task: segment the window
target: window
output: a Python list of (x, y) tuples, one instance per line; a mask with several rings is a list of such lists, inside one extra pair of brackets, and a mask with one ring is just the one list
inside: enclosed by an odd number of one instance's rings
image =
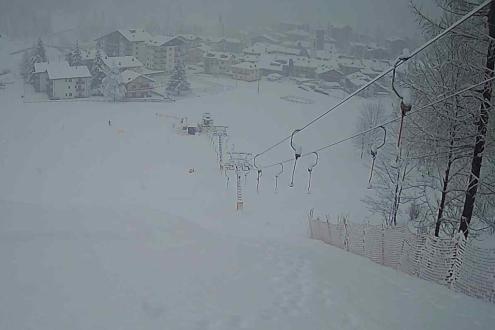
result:
[(69, 93), (69, 96), (72, 96), (72, 93)]

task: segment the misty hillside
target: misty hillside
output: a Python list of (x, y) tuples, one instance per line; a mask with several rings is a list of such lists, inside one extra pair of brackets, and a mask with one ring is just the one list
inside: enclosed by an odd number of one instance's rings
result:
[(299, 330), (492, 329), (495, 319), (495, 117), (493, 98), (495, 79), (495, 0), (397, 0), (285, 0), (264, 1), (218, 0), (17, 0), (0, 2), (0, 330), (23, 329), (47, 330), (88, 329), (155, 330)]

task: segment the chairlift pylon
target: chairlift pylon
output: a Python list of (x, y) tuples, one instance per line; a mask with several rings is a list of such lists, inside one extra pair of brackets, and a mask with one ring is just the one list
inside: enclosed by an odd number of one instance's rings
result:
[(298, 129), (297, 129), (292, 132), (290, 141), (290, 145), (294, 152), (295, 156), (293, 168), (292, 172), (291, 181), (289, 187), (294, 187), (294, 177), (298, 159), (301, 157), (302, 153), (302, 147), (300, 146), (296, 147), (294, 144), (294, 135), (302, 130)]
[(404, 122), (404, 118), (408, 112), (412, 110), (412, 106), (411, 104), (407, 104), (404, 102), (404, 98), (398, 91), (395, 86), (396, 74), (397, 67), (401, 64), (409, 59), (410, 58), (404, 57), (399, 57), (394, 65), (392, 79), (392, 89), (396, 95), (400, 100), (400, 110), (401, 118), (399, 132), (398, 136), (397, 147), (400, 148)]
[(311, 153), (315, 155), (315, 162), (309, 167), (308, 168), (309, 177), (308, 182), (308, 189), (307, 191), (309, 195), (311, 193), (311, 189), (312, 173), (314, 168), (318, 165), (319, 159), (319, 154), (316, 152)]
[(369, 180), (368, 185), (369, 183), (369, 188), (371, 188), (371, 183), (374, 171), (375, 160), (379, 150), (380, 149), (384, 146), (386, 142), (387, 132), (385, 127), (384, 126), (380, 126), (384, 133), (382, 142), (378, 147), (374, 148), (373, 149), (373, 144), (370, 148), (370, 153), (372, 157), (372, 163), (371, 167)]
[(261, 154), (256, 154), (253, 160), (254, 167), (257, 169), (257, 193), (259, 194), (260, 179), (262, 175), (262, 169), (258, 167), (257, 163), (256, 165), (256, 160), (260, 155)]
[(280, 173), (279, 171), (275, 176), (275, 193), (278, 193), (278, 179), (280, 175), (284, 172), (284, 167), (283, 163), (279, 163), (279, 164), (281, 167)]

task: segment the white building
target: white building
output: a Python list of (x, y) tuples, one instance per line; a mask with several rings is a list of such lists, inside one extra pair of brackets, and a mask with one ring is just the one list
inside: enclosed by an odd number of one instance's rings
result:
[(256, 64), (255, 64), (248, 62), (241, 62), (243, 63), (236, 64), (231, 66), (231, 70), (233, 79), (246, 81), (250, 82), (258, 80), (260, 76), (259, 74), (259, 70)]
[(35, 63), (34, 66), (34, 71), (32, 75), (32, 81), (34, 88), (36, 92), (47, 92), (48, 85), (49, 81), (48, 79), (47, 68), (49, 64), (48, 62), (42, 62), (40, 63)]
[(58, 65), (49, 65), (47, 71), (49, 83), (48, 84), (47, 91), (50, 99), (66, 99), (90, 97), (90, 88), (91, 74), (86, 66), (79, 66), (71, 67), (61, 63)]
[(145, 42), (151, 38), (151, 35), (142, 29), (121, 29), (102, 36), (96, 40), (100, 45), (108, 56), (133, 56), (140, 58), (145, 45)]
[(154, 36), (145, 42), (145, 48), (139, 58), (144, 64), (146, 68), (153, 70), (161, 70), (169, 72), (173, 71), (178, 62), (184, 63), (186, 52), (186, 41), (182, 37)]
[(204, 57), (204, 67), (205, 73), (214, 74), (230, 74), (231, 68), (233, 64), (235, 64), (235, 56), (229, 53), (219, 52), (207, 52)]
[(106, 70), (110, 70), (110, 69), (115, 67), (119, 69), (120, 72), (131, 69), (139, 69), (143, 68), (143, 63), (133, 56), (128, 56), (112, 57), (104, 56), (102, 59)]

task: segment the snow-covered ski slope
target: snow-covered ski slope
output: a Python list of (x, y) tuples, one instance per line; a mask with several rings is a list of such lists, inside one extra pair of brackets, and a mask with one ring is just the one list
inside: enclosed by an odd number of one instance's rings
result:
[[(333, 152), (322, 155), (319, 167), (314, 169), (313, 194), (306, 194), (308, 158), (299, 164), (295, 188), (288, 189), (288, 167), (280, 180), (280, 193), (273, 194), (275, 169), (263, 173), (260, 196), (256, 194), (254, 173), (249, 176), (245, 188), (245, 211), (235, 212), (234, 177), (227, 190), (225, 178), (219, 173), (214, 150), (206, 137), (177, 135), (173, 128), (174, 116), (187, 116), (191, 122), (200, 119), (203, 112), (211, 111), (217, 125), (229, 125), (230, 141), (238, 151), (256, 152), (280, 138), (335, 102), (335, 98), (305, 92), (290, 84), (262, 82), (260, 96), (255, 84), (237, 84), (227, 79), (201, 77), (202, 87), (210, 80), (215, 88), (201, 88), (199, 95), (172, 103), (151, 103), (61, 102), (25, 103), (21, 102), (22, 84), (10, 86), (0, 96), (0, 329), (363, 329), (490, 329), (495, 321), (495, 306), (458, 294), (440, 286), (410, 277), (335, 248), (307, 239), (306, 213), (313, 207), (334, 215), (347, 212), (354, 221), (362, 220), (366, 214), (360, 200), (366, 192), (367, 170), (350, 144), (340, 146)], [(352, 132), (360, 104), (358, 99), (297, 138), (307, 151)], [(286, 144), (260, 161), (271, 162), (290, 157), (291, 149)], [(313, 104), (297, 104), (280, 99), (289, 95), (313, 99)]]

